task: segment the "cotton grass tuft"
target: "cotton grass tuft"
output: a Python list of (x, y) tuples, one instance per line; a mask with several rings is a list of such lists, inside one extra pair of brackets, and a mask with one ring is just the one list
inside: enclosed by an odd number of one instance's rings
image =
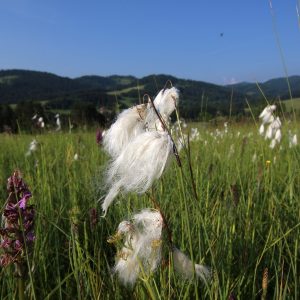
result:
[(105, 184), (108, 191), (103, 201), (102, 206), (105, 216), (108, 208), (111, 204), (116, 196), (121, 192), (125, 193), (134, 192), (141, 194), (147, 191), (162, 174), (165, 169), (169, 164), (174, 147), (173, 141), (165, 127), (171, 114), (175, 109), (179, 98), (179, 93), (177, 89), (173, 87), (169, 89), (164, 89), (160, 91), (152, 103), (135, 106), (126, 110), (119, 115), (116, 121), (107, 132), (104, 138), (104, 149), (112, 156), (106, 172), (106, 180)]
[[(163, 219), (159, 211), (148, 209), (144, 209), (139, 213), (134, 215), (131, 221), (122, 221), (118, 227), (117, 235), (120, 236), (124, 243), (122, 248), (118, 253), (116, 259), (116, 263), (113, 270), (118, 276), (119, 280), (125, 285), (134, 285), (136, 281), (142, 273), (147, 276), (151, 273), (155, 271), (161, 262), (162, 258), (162, 242), (163, 244), (162, 233), (164, 224)], [(170, 250), (172, 253), (174, 266), (176, 273), (186, 279), (190, 280), (195, 276), (206, 282), (211, 276), (211, 270), (205, 266), (193, 263), (187, 256), (174, 246)]]

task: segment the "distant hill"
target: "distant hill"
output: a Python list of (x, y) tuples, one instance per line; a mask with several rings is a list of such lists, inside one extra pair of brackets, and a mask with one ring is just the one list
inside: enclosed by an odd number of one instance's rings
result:
[(81, 84), (69, 78), (61, 77), (50, 73), (24, 70), (2, 70), (0, 73), (0, 103), (17, 103), (26, 100), (39, 100), (50, 99), (62, 94), (80, 90), (85, 87)]
[[(112, 96), (107, 95), (105, 90), (94, 85), (92, 80), (87, 80), (87, 78), (83, 77), (76, 79), (72, 79), (55, 75), (50, 73), (25, 70), (0, 70), (0, 104), (3, 103), (15, 104), (24, 101), (38, 101), (51, 104), (48, 106), (63, 109), (69, 108), (76, 101), (88, 101), (97, 104), (110, 106), (114, 101)], [(104, 78), (103, 82), (107, 82), (106, 78)], [(106, 87), (106, 83), (101, 85)]]
[(122, 89), (122, 88), (136, 84), (137, 79), (135, 77), (131, 76), (122, 76), (114, 75), (106, 77), (92, 75), (94, 76), (84, 76), (74, 79), (74, 82), (76, 82), (80, 85), (86, 86), (86, 87), (105, 90)]
[[(263, 98), (256, 84), (245, 82), (226, 86), (222, 86), (205, 82), (177, 78), (171, 75), (155, 74), (139, 78), (132, 76), (84, 76), (73, 79), (59, 76), (50, 73), (25, 70), (1, 70), (0, 75), (0, 103), (16, 104), (22, 101), (37, 101), (44, 104), (46, 109), (55, 110), (68, 110), (78, 101), (91, 103), (98, 107), (106, 108), (111, 111), (115, 111), (117, 102), (120, 110), (142, 101), (143, 95), (147, 93), (153, 98), (168, 80), (181, 91), (180, 111), (183, 117), (191, 119), (197, 119), (203, 114), (211, 116), (228, 114), (230, 109), (232, 114), (244, 113), (245, 98), (254, 105)], [(269, 100), (280, 98), (285, 99), (289, 98), (286, 78), (277, 78), (258, 84)], [(294, 97), (300, 97), (300, 76), (291, 76), (289, 80)]]
[[(265, 95), (269, 99), (278, 99), (276, 98), (286, 99), (290, 98), (287, 81), (287, 78), (280, 78), (272, 79), (262, 83), (257, 83)], [(226, 86), (233, 89), (243, 94), (250, 96), (259, 97), (263, 97), (256, 83), (251, 83), (244, 82), (236, 84)], [(300, 97), (300, 76), (291, 76), (288, 78), (291, 89), (293, 97)]]
[[(68, 109), (77, 101), (86, 101), (91, 102), (98, 106), (111, 107), (115, 107), (117, 101), (121, 110), (142, 100), (142, 96), (146, 93), (154, 97), (159, 90), (162, 89), (169, 79), (181, 91), (181, 99), (180, 104), (183, 117), (192, 118), (197, 118), (202, 111), (214, 115), (217, 113), (226, 114), (229, 110), (231, 98), (232, 98), (232, 112), (242, 112), (243, 110), (245, 95), (239, 92), (235, 92), (232, 97), (230, 88), (200, 81), (180, 79), (170, 75), (151, 75), (141, 78), (137, 78), (133, 76), (121, 76), (115, 75), (106, 77), (100, 76), (84, 76), (73, 79), (58, 76), (50, 73), (24, 70), (2, 70), (0, 73), (0, 103), (18, 103), (22, 101), (39, 101), (47, 104), (47, 107), (51, 109)], [(255, 101), (254, 96), (251, 100)]]

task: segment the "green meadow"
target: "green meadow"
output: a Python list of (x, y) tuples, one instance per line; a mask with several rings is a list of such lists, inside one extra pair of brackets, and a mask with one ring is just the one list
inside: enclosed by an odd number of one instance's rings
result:
[[(29, 201), (36, 207), (34, 249), (27, 262), (28, 274), (25, 280), (25, 299), (266, 299), (300, 299), (300, 145), (289, 148), (288, 129), (292, 129), (296, 134), (299, 124), (284, 123), (282, 143), (273, 149), (269, 149), (269, 142), (258, 134), (258, 128), (252, 124), (228, 125), (228, 133), (224, 132), (223, 123), (218, 128), (220, 133), (216, 133), (216, 127), (198, 125), (200, 135), (198, 140), (192, 141), (180, 152), (181, 168), (174, 161), (149, 193), (142, 195), (131, 194), (119, 196), (109, 209), (106, 217), (102, 219), (99, 199), (105, 195), (103, 184), (108, 157), (96, 143), (94, 132), (48, 133), (34, 136), (22, 134), (16, 135), (0, 135), (0, 152), (1, 210), (3, 210), (7, 196), (6, 181), (15, 169), (21, 170), (24, 180), (29, 186), (33, 196)], [(124, 287), (112, 272), (116, 250), (115, 246), (106, 241), (115, 233), (119, 223), (145, 207), (153, 207), (149, 194), (158, 202), (171, 230), (174, 244), (195, 262), (209, 266), (212, 270), (212, 279), (205, 283), (196, 279), (186, 280), (174, 271), (171, 257), (150, 276), (141, 276), (133, 287)], [(0, 269), (0, 300), (18, 298), (17, 282), (13, 266)], [(39, 144), (37, 151), (26, 157), (29, 144), (35, 138)], [(97, 212), (97, 217), (90, 212), (95, 208)], [(78, 160), (73, 158), (78, 153)]]

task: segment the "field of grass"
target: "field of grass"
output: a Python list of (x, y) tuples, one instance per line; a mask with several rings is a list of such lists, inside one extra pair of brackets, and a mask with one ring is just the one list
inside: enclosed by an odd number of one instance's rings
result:
[(294, 108), (295, 111), (300, 111), (300, 98), (295, 98), (291, 100), (289, 100), (291, 99), (287, 100), (282, 101), (282, 102), (285, 106), (287, 112), (292, 112)]
[(123, 94), (123, 93), (127, 93), (133, 90), (140, 90), (144, 88), (144, 85), (138, 85), (140, 86), (131, 87), (119, 90), (107, 92), (108, 95), (118, 95), (116, 96)]
[[(196, 280), (185, 280), (173, 270), (172, 263), (162, 265), (149, 277), (140, 278), (134, 287), (123, 287), (112, 273), (116, 248), (106, 241), (114, 234), (119, 223), (142, 208), (153, 207), (147, 195), (120, 195), (109, 209), (106, 217), (98, 219), (94, 226), (90, 215), (91, 209), (96, 208), (99, 217), (102, 213), (98, 201), (105, 193), (102, 188), (105, 165), (108, 157), (96, 143), (94, 133), (57, 133), (34, 136), (24, 135), (0, 135), (0, 153), (1, 207), (3, 211), (6, 198), (6, 180), (16, 168), (21, 170), (25, 181), (30, 187), (33, 196), (30, 200), (36, 207), (35, 233), (36, 238), (32, 255), (28, 261), (30, 272), (26, 280), (25, 290), (27, 299), (230, 299), (300, 299), (300, 147), (288, 148), (287, 129), (283, 131), (282, 146), (271, 150), (267, 142), (257, 134), (257, 128), (251, 125), (229, 127), (228, 133), (216, 134), (215, 128), (199, 126), (200, 139), (190, 143), (190, 152), (180, 151), (182, 169), (174, 161), (151, 191), (167, 218), (175, 245), (196, 262), (210, 266), (214, 272), (211, 281), (206, 283)], [(0, 300), (17, 298), (16, 278), (11, 266), (0, 270)], [(33, 137), (39, 142), (39, 149), (30, 156), (24, 156)], [(264, 273), (264, 298), (262, 287)], [(76, 152), (79, 160), (73, 160)], [(189, 166), (189, 156), (192, 174)]]

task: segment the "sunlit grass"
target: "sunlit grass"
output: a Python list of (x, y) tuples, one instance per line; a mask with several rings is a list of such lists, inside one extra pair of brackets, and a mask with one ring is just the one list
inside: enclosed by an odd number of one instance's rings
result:
[[(24, 157), (33, 135), (0, 136), (0, 177), (2, 184), (0, 192), (3, 207), (7, 195), (5, 189), (6, 180), (16, 168), (20, 169), (33, 194), (32, 201), (36, 205), (37, 217), (35, 225), (36, 239), (33, 256), (31, 260), (33, 284), (28, 283), (26, 292), (30, 300), (35, 294), (38, 299), (146, 299), (153, 297), (159, 299), (227, 299), (231, 293), (236, 297), (242, 299), (260, 298), (262, 294), (262, 281), (264, 270), (268, 268), (267, 299), (299, 298), (300, 275), (299, 271), (300, 195), (300, 157), (299, 146), (289, 149), (286, 131), (280, 148), (270, 149), (269, 143), (257, 134), (257, 130), (253, 125), (230, 126), (227, 135), (215, 137), (215, 127), (199, 126), (201, 140), (191, 143), (191, 162), (196, 188), (197, 200), (193, 192), (187, 157), (183, 150), (180, 154), (183, 165), (182, 173), (175, 162), (155, 186), (153, 192), (168, 220), (173, 233), (174, 244), (196, 262), (211, 266), (214, 272), (212, 282), (205, 284), (195, 281), (185, 281), (174, 273), (172, 266), (164, 265), (149, 278), (140, 279), (133, 288), (124, 288), (110, 272), (114, 263), (115, 247), (107, 243), (108, 237), (114, 234), (120, 221), (142, 208), (153, 206), (146, 195), (140, 196), (133, 194), (122, 196), (110, 208), (106, 218), (100, 218), (95, 228), (90, 223), (90, 209), (97, 207), (100, 216), (100, 204), (96, 202), (105, 193), (100, 189), (103, 178), (103, 171), (108, 158), (96, 144), (94, 133), (60, 133), (34, 136), (40, 144), (39, 150), (30, 156)], [(12, 269), (0, 269), (0, 299), (13, 299), (16, 295), (16, 287)], [(73, 160), (76, 152), (79, 159)]]

